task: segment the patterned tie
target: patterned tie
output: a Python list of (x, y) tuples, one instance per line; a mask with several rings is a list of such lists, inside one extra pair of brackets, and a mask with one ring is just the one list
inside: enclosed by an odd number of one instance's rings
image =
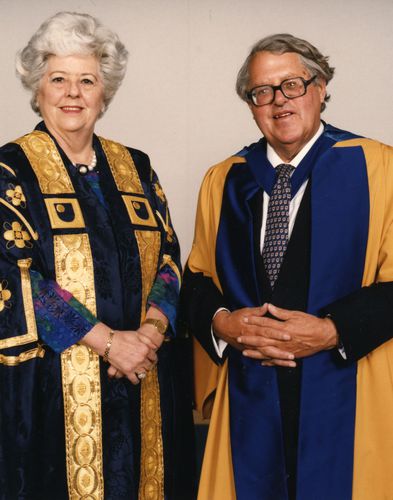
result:
[(290, 175), (294, 168), (291, 164), (281, 164), (276, 167), (277, 179), (270, 196), (267, 216), (265, 236), (262, 256), (266, 271), (269, 278), (272, 289), (273, 289), (280, 270), (288, 242), (289, 209), (291, 197), (291, 190)]

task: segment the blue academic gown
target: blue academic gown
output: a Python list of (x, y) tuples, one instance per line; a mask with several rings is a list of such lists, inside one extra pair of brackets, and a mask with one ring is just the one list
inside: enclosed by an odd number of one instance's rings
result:
[[(324, 307), (359, 290), (363, 282), (369, 233), (370, 201), (369, 182), (372, 160), (370, 153), (371, 147), (380, 154), (381, 146), (326, 124), (323, 133), (296, 169), (292, 177), (292, 197), (307, 178), (311, 178), (311, 213), (310, 276), (306, 311), (317, 316)], [(271, 192), (275, 180), (274, 170), (266, 158), (266, 140), (262, 140), (209, 170), (202, 185), (198, 210), (194, 244), (188, 262), (188, 269), (196, 276), (201, 275), (220, 291), (223, 305), (232, 310), (264, 304), (266, 293), (258, 280), (253, 230), (253, 211), (251, 203), (258, 191)], [(354, 460), (354, 446), (357, 393), (357, 362), (337, 363), (337, 352), (324, 351), (303, 360), (302, 365), (297, 466), (297, 498), (304, 500), (348, 500), (352, 498)], [(229, 408), (230, 456), (237, 500), (287, 500), (287, 491), (279, 392), (275, 367), (261, 367), (259, 362), (244, 357), (230, 346), (227, 350)], [(208, 334), (193, 330), (202, 345), (206, 346)], [(388, 168), (391, 152), (379, 156)], [(219, 485), (221, 475), (210, 472)], [(392, 281), (393, 276), (387, 274), (381, 281)]]

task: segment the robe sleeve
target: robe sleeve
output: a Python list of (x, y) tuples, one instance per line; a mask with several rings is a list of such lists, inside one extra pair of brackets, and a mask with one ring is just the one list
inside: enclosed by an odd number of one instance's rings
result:
[(98, 319), (70, 293), (62, 288), (53, 280), (46, 280), (36, 271), (31, 270), (31, 278), (33, 302), (38, 332), (39, 337), (56, 352), (60, 353), (72, 345), (76, 343), (90, 331), (93, 326), (98, 323)]
[(227, 308), (221, 293), (210, 278), (203, 275), (203, 273), (193, 273), (187, 265), (185, 269), (180, 301), (180, 318), (183, 328), (189, 328), (190, 331), (197, 339), (212, 360), (217, 364), (221, 364), (224, 360), (219, 357), (212, 341), (211, 326), (213, 317), (217, 310), (222, 307)]
[(0, 316), (0, 330), (2, 323), (4, 329), (1, 335), (5, 338), (12, 338), (16, 340), (4, 342), (6, 345), (21, 344), (16, 338), (19, 333), (29, 337), (29, 329), (34, 331), (39, 340), (52, 348), (55, 352), (61, 352), (80, 340), (98, 321), (90, 312), (69, 293), (64, 290), (53, 280), (45, 279), (36, 265), (40, 260), (40, 237), (33, 226), (29, 210), (30, 201), (25, 198), (23, 190), (11, 168), (2, 163), (0, 182), (0, 213), (2, 229), (0, 240), (0, 284), (4, 290), (4, 314)]
[(214, 363), (220, 364), (224, 361), (218, 355), (213, 342), (211, 330), (211, 325), (214, 314), (220, 308), (230, 309), (226, 303), (222, 292), (217, 274), (215, 257), (216, 241), (220, 218), (223, 190), (227, 173), (233, 163), (232, 158), (217, 167), (212, 167), (206, 174), (201, 187), (199, 195), (195, 227), (194, 241), (184, 274), (184, 280), (181, 294), (180, 307), (181, 322), (198, 341)]
[(38, 255), (38, 236), (27, 211), (27, 203), (21, 186), (12, 168), (0, 161), (0, 358), (6, 360), (21, 355), (37, 345), (38, 339), (31, 291), (30, 270)]
[(329, 315), (334, 322), (338, 332), (348, 360), (358, 360), (387, 341), (393, 338), (393, 282), (387, 282), (385, 283), (377, 283), (359, 290), (329, 305), (322, 310), (323, 315)]
[(168, 337), (176, 335), (177, 314), (181, 277), (180, 250), (178, 240), (173, 228), (166, 198), (155, 172), (151, 169), (151, 175), (150, 190), (153, 204), (156, 208), (156, 214), (161, 223), (163, 228), (164, 240), (162, 247), (161, 255), (157, 273), (147, 301), (148, 306), (153, 306), (159, 309), (167, 318), (169, 322), (169, 327), (167, 333)]

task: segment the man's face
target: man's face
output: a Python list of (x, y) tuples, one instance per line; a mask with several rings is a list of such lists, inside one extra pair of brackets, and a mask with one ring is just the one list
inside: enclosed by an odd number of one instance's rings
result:
[[(320, 122), (320, 109), (326, 93), (326, 82), (317, 80), (307, 87), (306, 95), (292, 99), (285, 98), (280, 90), (276, 90), (274, 101), (270, 104), (259, 107), (249, 104), (253, 116), (259, 128), (268, 142), (285, 162), (290, 162), (293, 158), (313, 136), (319, 128)], [(249, 66), (249, 73), (250, 77), (248, 90), (261, 85), (279, 85), (283, 80), (295, 77), (303, 77), (306, 81), (312, 76), (304, 66), (296, 53), (275, 54), (263, 51), (254, 55)]]

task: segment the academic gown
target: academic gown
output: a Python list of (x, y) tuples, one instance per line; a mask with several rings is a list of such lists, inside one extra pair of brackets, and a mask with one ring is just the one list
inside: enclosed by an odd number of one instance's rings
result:
[[(181, 281), (179, 246), (171, 224), (166, 199), (147, 157), (144, 153), (95, 136), (93, 144), (97, 157), (99, 188), (88, 182), (76, 170), (48, 132), (43, 123), (36, 130), (0, 148), (0, 208), (1, 212), (0, 281), (0, 499), (61, 500), (72, 498), (127, 500), (140, 498), (179, 499), (191, 497), (193, 485), (192, 470), (192, 428), (190, 399), (185, 382), (187, 373), (179, 362), (181, 339), (175, 337), (176, 299)], [(108, 379), (107, 366), (92, 350), (77, 343), (62, 351), (60, 345), (71, 331), (76, 337), (88, 317), (93, 325), (100, 320), (116, 330), (136, 330), (144, 318), (154, 287), (159, 304), (170, 319), (169, 336), (158, 352), (159, 362), (140, 385), (134, 386), (126, 379)], [(37, 275), (57, 285), (46, 293), (40, 287), (37, 292), (45, 303), (44, 314), (33, 300), (37, 283), (32, 278)], [(54, 342), (51, 348), (39, 334), (47, 327), (46, 338)]]
[[(348, 352), (348, 361), (339, 360), (336, 350), (322, 352), (302, 360), (300, 390), (297, 465), (297, 499), (312, 500), (388, 498), (393, 490), (393, 480), (390, 473), (393, 448), (393, 388), (390, 382), (393, 325), (391, 320), (393, 268), (393, 148), (325, 125), (324, 132), (292, 175), (292, 197), (307, 178), (311, 180), (310, 205), (311, 210), (309, 270), (307, 312), (317, 315), (331, 314)], [(194, 241), (184, 279), (183, 315), (196, 339), (196, 397), (201, 409), (212, 403), (211, 395), (215, 394), (198, 498), (204, 500), (234, 499), (243, 500), (284, 500), (288, 498), (279, 393), (276, 367), (261, 367), (259, 362), (242, 357), (235, 349), (228, 346), (224, 364), (212, 365), (211, 360), (221, 363), (212, 347), (210, 328), (212, 316), (218, 307), (225, 306), (231, 310), (263, 304), (266, 293), (258, 277), (254, 228), (253, 201), (260, 190), (270, 193), (274, 183), (274, 170), (266, 158), (266, 143), (264, 139), (207, 171), (200, 193)], [(377, 304), (378, 313), (369, 304)]]

